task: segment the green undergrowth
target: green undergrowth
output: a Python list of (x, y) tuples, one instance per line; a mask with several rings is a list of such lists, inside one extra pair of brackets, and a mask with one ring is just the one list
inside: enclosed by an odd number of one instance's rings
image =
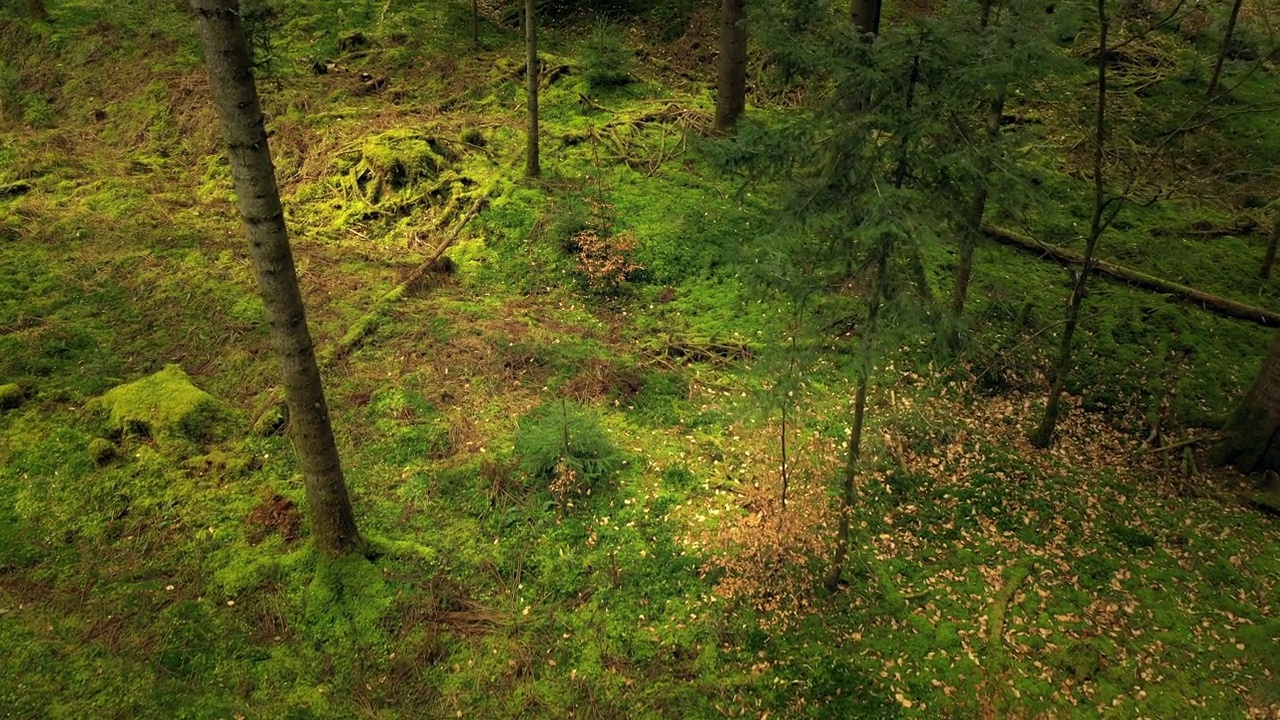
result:
[[(861, 310), (853, 292), (800, 300), (785, 284), (770, 188), (721, 173), (687, 134), (710, 123), (710, 93), (682, 58), (636, 51), (653, 26), (554, 25), (544, 35), (543, 178), (525, 180), (520, 32), (486, 13), (472, 49), (469, 4), (281, 0), (265, 21), (272, 43), (258, 48), (262, 89), (298, 269), (366, 554), (333, 561), (308, 545), (305, 493), (288, 437), (248, 429), (279, 402), (276, 372), (189, 21), (179, 2), (147, 6), (47, 0), (55, 23), (34, 26), (3, 10), (0, 40), (20, 50), (0, 66), (0, 570), (0, 707), (14, 717), (774, 717), (1229, 716), (1277, 702), (1275, 525), (1260, 514), (1195, 489), (1176, 456), (1148, 477), (1113, 472), (1091, 458), (1066, 457), (1042, 467), (1015, 439), (1036, 403), (1069, 288), (1067, 273), (1045, 260), (986, 243), (980, 249), (960, 360), (939, 350), (937, 312), (892, 315), (872, 398), (849, 584), (833, 596), (814, 592), (827, 547), (781, 565), (758, 596), (731, 594), (725, 556), (767, 561), (827, 528), (756, 525), (776, 490), (780, 409), (787, 408), (797, 507), (832, 488), (858, 372)], [(1087, 298), (1070, 390), (1104, 423), (1138, 434), (1218, 423), (1252, 376), (1270, 331), (1101, 279)], [(1276, 308), (1273, 283), (1254, 279), (1262, 238), (1253, 230), (1211, 238), (1193, 232), (1262, 213), (1245, 178), (1208, 193), (1125, 209), (1101, 242), (1102, 257), (1247, 303)], [(1035, 171), (1052, 205), (992, 210), (992, 221), (1076, 249), (1088, 217), (1088, 188), (1071, 160), (1050, 156)], [(1182, 158), (1215, 158), (1237, 133), (1273, 159), (1273, 119), (1243, 112), (1179, 145)], [(1022, 392), (980, 444), (969, 443), (961, 411), (942, 418), (912, 411), (952, 397), (951, 381), (973, 382), (970, 415)], [(944, 298), (955, 261), (949, 244), (925, 248), (930, 284)], [(455, 234), (447, 270), (399, 291), (408, 274)], [(1198, 85), (1162, 90), (1148, 126), (1170, 122)], [(975, 458), (965, 472), (906, 470), (890, 458)], [(1275, 86), (1264, 72), (1237, 89), (1233, 102), (1255, 101)], [(619, 282), (597, 283), (591, 260), (626, 269)], [(717, 545), (743, 523), (755, 545)], [(806, 577), (798, 603), (781, 579)], [(983, 634), (995, 616), (1006, 630), (999, 641)], [(607, 242), (592, 258), (583, 231)]]

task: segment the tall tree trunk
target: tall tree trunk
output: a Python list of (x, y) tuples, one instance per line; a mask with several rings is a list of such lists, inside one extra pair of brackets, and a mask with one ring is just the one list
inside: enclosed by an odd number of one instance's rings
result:
[(1270, 277), (1278, 245), (1280, 245), (1280, 200), (1276, 203), (1273, 220), (1273, 224), (1264, 259), (1260, 271), (1260, 275), (1264, 280)]
[(1228, 436), (1215, 450), (1219, 463), (1232, 465), (1244, 472), (1254, 472), (1266, 470), (1280, 471), (1280, 333), (1271, 342), (1269, 351), (1250, 390), (1228, 423), (1226, 429)]
[(471, 24), (472, 40), (473, 47), (478, 48), (479, 46), (479, 9), (478, 4), (479, 0), (472, 0), (472, 22)]
[(878, 34), (880, 25), (882, 5), (882, 0), (852, 0), (851, 15), (854, 25), (863, 33), (868, 33), (874, 35)]
[(1104, 178), (1105, 114), (1107, 83), (1107, 65), (1109, 20), (1106, 13), (1106, 0), (1097, 0), (1097, 13), (1100, 25), (1098, 60), (1098, 90), (1096, 104), (1094, 170), (1095, 199), (1090, 232), (1086, 245), (1082, 266), (1075, 281), (1068, 308), (1058, 356), (1054, 369), (1052, 384), (1041, 424), (1030, 436), (1031, 444), (1044, 449), (1051, 444), (1054, 432), (1061, 413), (1061, 398), (1071, 366), (1073, 350), (1073, 337), (1078, 325), (1080, 309), (1086, 292), (1087, 281), (1092, 271), (1098, 242), (1107, 224), (1103, 216), (1108, 204), (1105, 194)]
[(48, 21), (50, 17), (46, 8), (44, 0), (28, 0), (27, 2), (29, 13), (33, 18), (39, 21)]
[[(824, 585), (830, 592), (838, 588), (847, 560), (854, 495), (855, 482), (860, 463), (860, 447), (864, 424), (866, 401), (870, 378), (874, 370), (873, 354), (875, 334), (883, 303), (889, 296), (889, 266), (896, 244), (893, 235), (886, 235), (877, 249), (875, 278), (868, 310), (867, 328), (865, 334), (862, 372), (855, 398), (854, 414), (850, 427), (846, 464), (843, 474), (841, 498), (841, 511), (837, 529), (837, 541), (831, 569), (824, 581)], [(908, 173), (908, 135), (903, 133), (900, 140), (898, 161), (893, 176), (893, 187), (901, 191)], [(920, 57), (916, 54), (913, 58), (905, 104), (908, 115), (914, 107), (914, 92), (920, 78)]]
[[(986, 124), (986, 142), (980, 162), (978, 183), (966, 217), (965, 229), (960, 238), (960, 255), (952, 301), (952, 320), (948, 343), (954, 348), (958, 347), (960, 339), (960, 318), (962, 317), (971, 278), (976, 247), (982, 235), (981, 227), (990, 191), (990, 175), (994, 166), (994, 150), (999, 137), (1001, 119), (1006, 97), (1006, 87), (1000, 85), (990, 103)], [(994, 0), (984, 0), (981, 5), (980, 27), (983, 31), (989, 26)]]
[(535, 0), (525, 0), (527, 65), (526, 70), (527, 81), (528, 113), (527, 162), (526, 173), (528, 177), (536, 178), (540, 176), (538, 102), (539, 80), (536, 28)]
[(216, 107), (221, 120), (242, 219), (249, 239), (251, 256), (270, 329), (272, 346), (280, 361), (287, 406), (290, 414), (292, 439), (302, 467), (315, 545), (324, 553), (335, 555), (357, 550), (362, 547), (345, 483), (306, 318), (288, 238), (262, 113), (252, 71), (252, 63), (237, 0), (191, 0), (202, 39)]
[(747, 34), (744, 9), (746, 0), (721, 0), (720, 51), (719, 55), (715, 126), (717, 131), (726, 132), (732, 128), (744, 111), (747, 61)]
[(1219, 84), (1221, 71), (1229, 48), (1242, 4), (1242, 0), (1234, 0), (1220, 48), (1208, 88), (1207, 95), (1211, 98), (1216, 92)]

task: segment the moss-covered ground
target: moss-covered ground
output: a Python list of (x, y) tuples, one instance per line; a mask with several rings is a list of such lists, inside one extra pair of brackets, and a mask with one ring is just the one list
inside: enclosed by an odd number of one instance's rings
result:
[[(1070, 414), (1054, 452), (1034, 451), (1022, 438), (1037, 414), (1070, 278), (1059, 266), (1000, 246), (981, 246), (963, 353), (943, 354), (928, 328), (904, 329), (872, 391), (867, 475), (859, 482), (851, 566), (840, 592), (822, 592), (857, 349), (837, 331), (796, 333), (796, 306), (759, 279), (774, 240), (769, 193), (715, 170), (698, 148), (711, 111), (714, 17), (699, 11), (685, 34), (641, 21), (626, 26), (634, 83), (594, 88), (580, 47), (592, 28), (573, 24), (544, 32), (544, 179), (524, 180), (520, 33), (486, 18), (473, 48), (468, 3), (278, 1), (261, 85), (300, 275), (357, 516), (372, 553), (336, 562), (316, 556), (306, 540), (305, 499), (290, 442), (275, 430), (276, 376), (192, 27), (180, 4), (47, 0), (53, 24), (0, 15), (0, 500), (0, 716), (18, 718), (166, 718), (1273, 717), (1280, 707), (1280, 530), (1232, 492), (1244, 479), (1204, 470), (1199, 454), (1139, 449), (1155, 422), (1169, 442), (1214, 428), (1251, 380), (1270, 331), (1129, 287), (1097, 281), (1087, 303)], [(1229, 64), (1234, 114), (1181, 135), (1171, 161), (1141, 182), (1173, 189), (1152, 207), (1127, 209), (1101, 243), (1106, 258), (1245, 302), (1280, 310), (1276, 281), (1256, 280), (1263, 235), (1198, 233), (1252, 215), (1275, 193), (1280, 136), (1273, 114), (1246, 111), (1280, 91), (1274, 65)], [(1081, 78), (1066, 72), (1054, 87), (1011, 108), (1037, 134), (1037, 204), (995, 209), (992, 220), (1053, 242), (1076, 243), (1090, 211), (1073, 98)], [(1170, 78), (1119, 113), (1157, 138), (1201, 92), (1218, 29), (1210, 24), (1194, 39), (1163, 33)], [(631, 281), (612, 289), (608, 271), (578, 264), (585, 230), (630, 241)], [(473, 209), (450, 255), (453, 271), (379, 304)], [(135, 380), (179, 377), (172, 363), (192, 379), (175, 393), (219, 410), (166, 433), (142, 420), (173, 415), (174, 388)], [(572, 416), (576, 465), (539, 464)], [(945, 294), (954, 262), (950, 244), (927, 250), (930, 275)], [(779, 504), (782, 434), (788, 449), (788, 504)], [(111, 418), (124, 385), (135, 416)], [(361, 341), (335, 353), (356, 327)]]

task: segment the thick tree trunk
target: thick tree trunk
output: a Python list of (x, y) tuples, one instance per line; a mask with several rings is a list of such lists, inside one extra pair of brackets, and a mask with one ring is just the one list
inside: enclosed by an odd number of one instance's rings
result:
[(861, 32), (875, 35), (879, 33), (882, 5), (882, 0), (852, 0), (851, 15), (854, 24)]
[(204, 48), (216, 107), (222, 123), (240, 211), (249, 240), (251, 256), (266, 311), (272, 345), (280, 361), (295, 448), (302, 467), (311, 520), (313, 540), (320, 551), (336, 555), (362, 548), (341, 467), (289, 244), (262, 113), (252, 73), (252, 62), (236, 0), (192, 0)]
[(1217, 458), (1221, 464), (1233, 465), (1244, 472), (1280, 471), (1280, 333), (1272, 342), (1267, 356), (1250, 390), (1226, 427), (1227, 437), (1216, 449)]
[(27, 2), (29, 13), (34, 19), (41, 21), (48, 21), (50, 17), (47, 11), (44, 0), (29, 0)]
[(537, 48), (535, 0), (525, 0), (527, 65), (526, 70), (528, 105), (528, 127), (526, 175), (535, 178), (540, 176), (538, 101), (539, 79)]
[(1277, 202), (1273, 220), (1273, 224), (1267, 247), (1260, 270), (1260, 275), (1264, 280), (1270, 277), (1277, 250), (1277, 246), (1280, 245), (1280, 202)]
[(720, 50), (718, 64), (718, 73), (715, 126), (717, 131), (726, 132), (732, 128), (744, 111), (747, 61), (747, 31), (745, 23), (745, 0), (721, 0)]
[[(1069, 304), (1058, 357), (1054, 367), (1053, 378), (1044, 416), (1038, 428), (1030, 434), (1030, 440), (1036, 447), (1047, 448), (1052, 442), (1054, 432), (1061, 413), (1061, 399), (1071, 367), (1073, 350), (1073, 337), (1078, 325), (1080, 309), (1086, 292), (1087, 282), (1093, 268), (1097, 245), (1106, 224), (1103, 217), (1107, 204), (1104, 181), (1105, 114), (1107, 86), (1106, 61), (1098, 62), (1098, 88), (1095, 118), (1095, 138), (1094, 171), (1095, 199), (1090, 233), (1083, 258), (1083, 264), (1076, 279)], [(1097, 11), (1100, 27), (1098, 58), (1107, 58), (1109, 21), (1106, 12), (1106, 0), (1097, 0)]]
[(1208, 88), (1207, 95), (1212, 98), (1216, 92), (1219, 84), (1221, 72), (1232, 38), (1242, 4), (1242, 0), (1234, 0), (1220, 48)]

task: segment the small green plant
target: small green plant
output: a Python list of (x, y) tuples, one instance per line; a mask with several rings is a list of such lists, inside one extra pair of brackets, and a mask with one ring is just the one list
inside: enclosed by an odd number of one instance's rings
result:
[(601, 21), (583, 43), (580, 55), (585, 68), (584, 75), (590, 89), (594, 92), (622, 86), (632, 82), (631, 69), (634, 59), (633, 52), (626, 46), (622, 32), (616, 26)]
[(592, 487), (609, 480), (621, 465), (621, 458), (596, 417), (578, 406), (563, 401), (537, 409), (519, 421), (515, 437), (515, 450), (520, 459), (520, 470), (537, 482), (546, 482), (553, 493), (562, 502), (569, 495), (576, 492), (589, 493)]

